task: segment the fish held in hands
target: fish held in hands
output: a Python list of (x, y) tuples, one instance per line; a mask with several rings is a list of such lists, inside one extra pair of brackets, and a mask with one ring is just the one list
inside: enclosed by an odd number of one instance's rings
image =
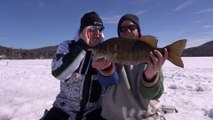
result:
[(182, 67), (183, 69), (184, 65), (181, 56), (185, 48), (186, 43), (187, 39), (182, 39), (175, 42), (162, 48), (157, 48), (157, 44), (158, 40), (153, 36), (149, 35), (145, 35), (140, 38), (121, 38), (117, 37), (111, 38), (92, 48), (93, 60), (97, 60), (101, 58), (103, 58), (110, 61), (114, 63), (117, 63), (125, 65), (133, 65), (142, 63), (146, 63), (147, 60), (150, 55), (150, 52), (156, 50), (160, 51), (163, 55), (164, 49), (165, 48), (167, 48), (168, 52), (168, 60), (177, 66)]

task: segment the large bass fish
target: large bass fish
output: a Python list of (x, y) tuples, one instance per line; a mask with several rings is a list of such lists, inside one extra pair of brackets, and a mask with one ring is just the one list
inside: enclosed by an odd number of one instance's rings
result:
[(175, 42), (163, 48), (157, 48), (157, 41), (156, 37), (149, 35), (145, 35), (140, 38), (121, 38), (117, 37), (111, 38), (92, 48), (93, 60), (97, 60), (98, 59), (103, 58), (110, 61), (114, 63), (117, 63), (125, 65), (133, 65), (141, 63), (146, 63), (147, 59), (149, 56), (150, 51), (159, 50), (163, 55), (163, 49), (167, 47), (168, 53), (168, 60), (177, 66), (182, 67), (183, 69), (184, 65), (183, 62), (181, 58), (181, 55), (185, 48), (186, 43), (187, 39), (182, 39)]

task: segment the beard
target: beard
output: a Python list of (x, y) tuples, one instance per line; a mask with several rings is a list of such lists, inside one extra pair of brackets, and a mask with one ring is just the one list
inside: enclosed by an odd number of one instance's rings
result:
[(99, 44), (103, 41), (103, 37), (101, 36), (97, 37), (95, 37), (91, 38), (89, 45), (89, 46), (93, 47)]

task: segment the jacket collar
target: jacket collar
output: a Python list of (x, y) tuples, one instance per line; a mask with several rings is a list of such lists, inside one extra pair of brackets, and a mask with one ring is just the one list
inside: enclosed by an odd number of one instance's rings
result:
[(84, 50), (86, 51), (90, 48), (88, 44), (86, 44), (84, 40), (80, 39), (75, 43)]

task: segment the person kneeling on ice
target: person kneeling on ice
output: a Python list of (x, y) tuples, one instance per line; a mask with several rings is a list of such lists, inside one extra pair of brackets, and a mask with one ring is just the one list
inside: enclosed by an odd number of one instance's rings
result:
[[(75, 40), (68, 40), (63, 42), (58, 46), (57, 50), (56, 55), (53, 59), (52, 64), (52, 75), (56, 78), (60, 80), (60, 92), (57, 96), (55, 102), (54, 100), (53, 106), (50, 110), (45, 113), (41, 120), (105, 120), (100, 116), (101, 110), (101, 106), (102, 94), (104, 90), (103, 86), (111, 85), (113, 84), (117, 84), (117, 81), (112, 81), (102, 85), (100, 83), (98, 78), (99, 72), (91, 66), (92, 62), (91, 52), (89, 49), (101, 43), (103, 39), (103, 33), (104, 27), (103, 23), (101, 19), (97, 13), (93, 11), (93, 12), (86, 13), (82, 16), (79, 31), (77, 35)], [(107, 71), (102, 70), (102, 73), (107, 73), (107, 78), (112, 77), (112, 78), (118, 76), (113, 65), (112, 67), (110, 62), (100, 64), (105, 68), (107, 68)]]
[[(150, 52), (149, 57), (147, 63), (142, 63), (135, 65), (125, 65), (115, 64), (116, 68), (116, 72), (118, 72), (119, 76), (119, 81), (118, 85), (114, 85), (107, 88), (103, 97), (102, 106), (102, 111), (101, 116), (108, 120), (115, 120), (138, 119), (144, 119), (149, 120), (164, 119), (163, 113), (161, 109), (161, 106), (158, 100), (162, 94), (164, 89), (163, 82), (164, 77), (161, 68), (165, 61), (168, 57), (168, 53), (167, 49), (164, 49), (164, 54), (162, 54), (157, 50)], [(127, 14), (120, 18), (117, 29), (119, 37), (136, 37), (140, 38), (141, 36), (139, 21), (138, 17), (132, 14)], [(97, 69), (102, 69), (99, 67), (104, 62), (108, 61), (104, 59), (100, 59), (93, 62), (92, 66)], [(103, 79), (100, 81), (106, 81), (111, 79), (100, 75), (98, 79)]]

